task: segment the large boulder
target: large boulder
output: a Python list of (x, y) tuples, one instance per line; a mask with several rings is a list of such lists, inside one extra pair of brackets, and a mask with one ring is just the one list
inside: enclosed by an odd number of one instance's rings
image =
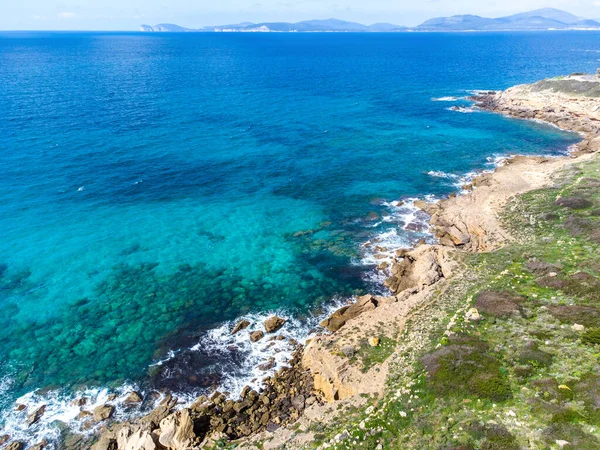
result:
[(160, 422), (160, 431), (159, 443), (166, 448), (176, 450), (186, 450), (192, 446), (195, 436), (194, 429), (194, 425), (188, 409), (182, 409), (167, 417)]
[(266, 320), (264, 324), (265, 329), (267, 333), (273, 333), (279, 330), (286, 322), (286, 320), (282, 318), (277, 316), (273, 316)]
[(107, 420), (113, 416), (115, 410), (114, 406), (108, 404), (104, 404), (95, 408), (93, 412), (94, 416), (94, 420), (98, 422)]
[(264, 332), (259, 330), (257, 331), (255, 331), (250, 334), (250, 341), (254, 343), (259, 341), (260, 340), (264, 337)]

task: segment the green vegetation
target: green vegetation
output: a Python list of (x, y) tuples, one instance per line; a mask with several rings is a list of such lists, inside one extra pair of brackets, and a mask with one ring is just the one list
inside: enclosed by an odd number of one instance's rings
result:
[[(434, 303), (416, 314), (398, 340), (395, 352), (390, 358), (391, 370), (385, 395), (378, 400), (371, 400), (366, 407), (344, 412), (325, 430), (320, 430), (313, 447), (348, 449), (533, 449), (600, 449), (600, 230), (600, 162), (596, 160), (561, 175), (554, 187), (524, 194), (510, 202), (503, 216), (504, 225), (516, 239), (495, 252), (460, 255), (464, 270), (443, 289)], [(367, 367), (388, 358), (383, 349), (362, 347), (358, 354)], [(465, 315), (474, 306), (482, 316), (470, 321)]]

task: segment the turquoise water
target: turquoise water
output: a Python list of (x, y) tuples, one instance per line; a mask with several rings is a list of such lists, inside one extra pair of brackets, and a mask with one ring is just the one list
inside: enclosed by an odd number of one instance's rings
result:
[(207, 332), (243, 315), (278, 311), (303, 317), (339, 299), (374, 288), (372, 263), (362, 252), (360, 244), (378, 235), (395, 234), (395, 243), (406, 243), (423, 235), (398, 228), (406, 218), (388, 205), (393, 200), (452, 193), (463, 174), (489, 167), (490, 158), (516, 153), (561, 154), (579, 138), (541, 124), (517, 121), (485, 113), (460, 114), (447, 108), (466, 101), (432, 101), (446, 96), (465, 97), (473, 89), (497, 89), (550, 76), (596, 70), (600, 56), (600, 33), (422, 34), (253, 34), (0, 33), (0, 230), (0, 351), (1, 407), (8, 408), (17, 397), (38, 388), (61, 386), (71, 389), (132, 383), (194, 391), (219, 382), (221, 372), (244, 375), (243, 355), (212, 353), (200, 347), (194, 358), (171, 363), (179, 375), (175, 377), (152, 365), (173, 351), (200, 342)]

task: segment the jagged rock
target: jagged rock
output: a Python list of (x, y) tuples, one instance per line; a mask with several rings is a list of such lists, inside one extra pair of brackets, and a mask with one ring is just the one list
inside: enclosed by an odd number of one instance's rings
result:
[(159, 443), (163, 446), (175, 450), (187, 450), (192, 444), (195, 437), (194, 429), (194, 425), (188, 409), (183, 409), (167, 417), (160, 422), (160, 427), (161, 433), (159, 439)]
[(251, 323), (247, 320), (242, 320), (236, 324), (232, 331), (232, 335), (236, 334), (241, 331), (249, 327)]
[(0, 445), (2, 445), (9, 441), (10, 440), (10, 436), (5, 434), (6, 435), (0, 435)]
[(44, 414), (46, 410), (46, 405), (42, 405), (32, 412), (28, 417), (26, 421), (27, 428), (28, 427), (30, 427), (39, 421)]
[(273, 333), (279, 330), (286, 322), (286, 320), (277, 316), (273, 316), (265, 321), (264, 326), (267, 333)]
[(126, 426), (120, 430), (117, 436), (117, 446), (118, 450), (157, 450), (159, 448), (156, 435), (148, 431), (139, 430), (135, 431), (131, 428)]
[(264, 337), (264, 332), (259, 330), (257, 331), (255, 331), (250, 334), (250, 341), (254, 343), (259, 341), (260, 340)]
[(131, 405), (131, 404), (135, 404), (142, 403), (143, 399), (141, 395), (141, 394), (136, 391), (132, 391), (127, 397), (124, 401), (123, 403)]
[(13, 441), (5, 447), (5, 450), (22, 450), (24, 449), (24, 445), (22, 442), (18, 441)]
[(114, 407), (114, 406), (108, 404), (104, 404), (95, 408), (93, 412), (94, 418), (94, 420), (98, 422), (107, 420), (111, 418), (114, 413), (115, 408)]
[(378, 302), (372, 295), (366, 295), (358, 298), (356, 303), (341, 308), (335, 312), (326, 320), (322, 321), (320, 325), (328, 329), (329, 331), (334, 332), (338, 330), (348, 321), (366, 312), (377, 308)]

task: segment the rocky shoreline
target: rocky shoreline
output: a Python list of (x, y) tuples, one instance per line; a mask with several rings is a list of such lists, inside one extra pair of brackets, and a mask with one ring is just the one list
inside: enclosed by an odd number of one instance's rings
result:
[[(366, 295), (337, 311), (320, 324), (328, 331), (310, 340), (304, 347), (299, 344), (289, 365), (268, 378), (259, 392), (246, 388), (239, 399), (234, 400), (219, 392), (198, 399), (188, 408), (178, 408), (176, 400), (168, 393), (150, 414), (137, 420), (124, 423), (108, 423), (91, 448), (95, 450), (135, 450), (211, 448), (228, 441), (242, 448), (257, 448), (257, 442), (270, 438), (270, 445), (259, 448), (296, 448), (296, 444), (285, 444), (292, 434), (286, 426), (301, 420), (324, 422), (332, 413), (323, 406), (338, 401), (360, 402), (361, 395), (381, 395), (390, 372), (389, 357), (396, 349), (385, 339), (400, 336), (414, 311), (434, 301), (445, 282), (461, 271), (459, 254), (489, 252), (504, 245), (511, 237), (502, 225), (498, 212), (515, 196), (547, 185), (557, 172), (576, 161), (584, 161), (600, 149), (600, 75), (577, 75), (512, 88), (502, 92), (488, 92), (473, 97), (477, 107), (516, 118), (539, 120), (582, 134), (582, 141), (568, 158), (513, 157), (493, 172), (475, 177), (472, 183), (464, 188), (468, 193), (433, 203), (422, 202), (417, 205), (429, 214), (431, 231), (438, 240), (433, 246), (420, 242), (414, 249), (397, 249), (391, 264), (381, 267), (388, 275), (386, 286), (391, 294), (387, 296)], [(90, 441), (78, 435), (70, 435), (63, 446), (68, 449), (90, 448)], [(283, 325), (281, 318), (273, 317), (264, 324), (266, 333), (275, 332)], [(98, 413), (98, 422), (111, 418), (111, 404)], [(257, 340), (265, 338), (264, 331), (255, 331), (249, 338)], [(11, 442), (6, 449), (17, 450), (24, 448), (20, 442)], [(231, 332), (238, 332), (249, 325), (241, 322)]]

